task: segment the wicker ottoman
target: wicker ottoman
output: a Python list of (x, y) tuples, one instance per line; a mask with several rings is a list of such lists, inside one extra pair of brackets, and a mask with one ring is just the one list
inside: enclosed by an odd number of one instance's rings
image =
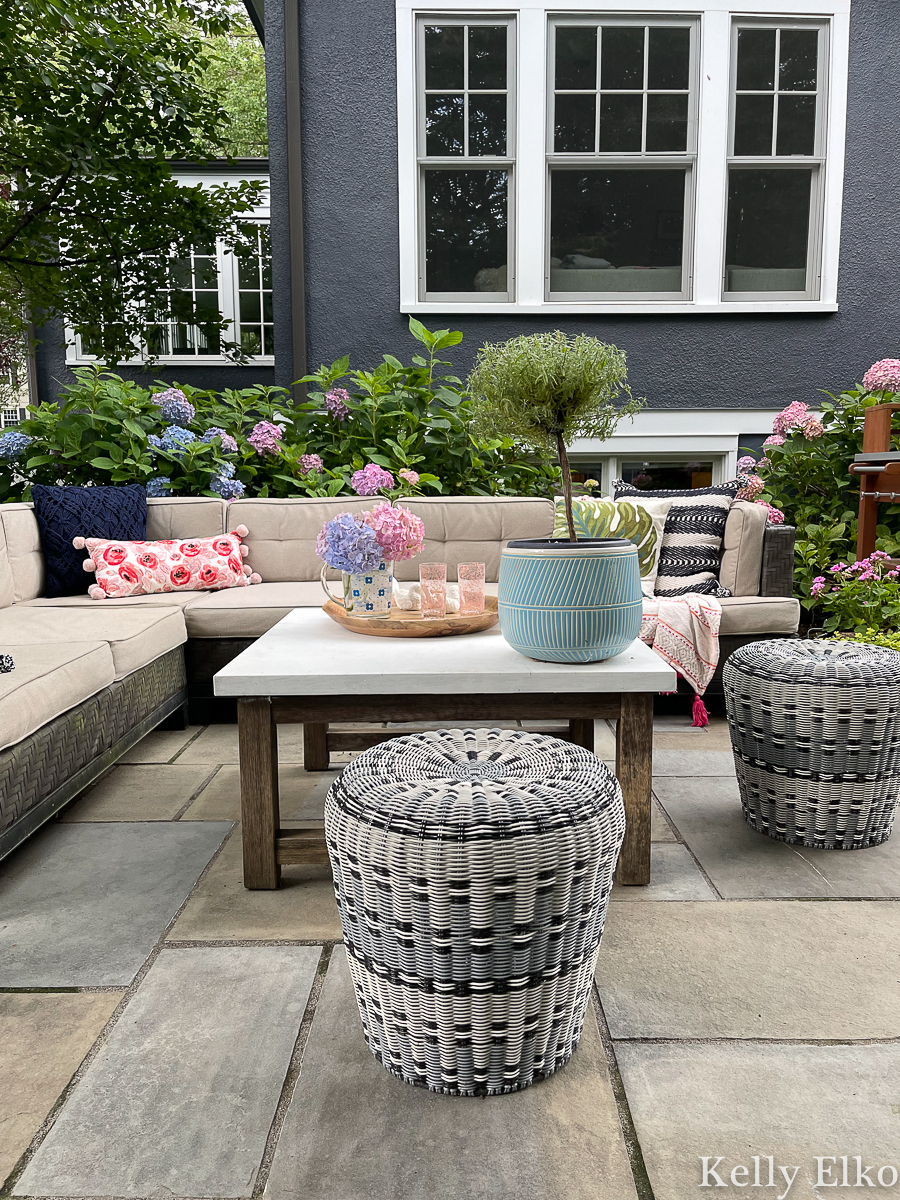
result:
[(550, 1075), (570, 1058), (580, 1038), (615, 867), (626, 824), (619, 784), (602, 762), (580, 746), (528, 732), (480, 729), (431, 732), (393, 739), (359, 755), (332, 786), (326, 802), (325, 828), (346, 947), (367, 1044), (383, 1066), (409, 1083), (450, 1095), (475, 1096), (514, 1092)]
[(735, 651), (725, 663), (723, 679), (735, 765), (745, 819), (755, 829), (783, 842), (825, 849), (857, 849), (881, 843), (889, 837), (900, 784), (900, 654), (886, 648), (828, 641), (779, 640), (752, 643)]

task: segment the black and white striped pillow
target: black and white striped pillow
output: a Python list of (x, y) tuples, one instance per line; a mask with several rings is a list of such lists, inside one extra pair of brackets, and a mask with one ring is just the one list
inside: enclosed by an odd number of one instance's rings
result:
[(722, 484), (702, 489), (645, 491), (621, 480), (613, 481), (614, 498), (640, 496), (668, 498), (672, 501), (665, 522), (654, 595), (666, 598), (676, 598), (692, 593), (726, 597), (732, 595), (729, 590), (720, 586), (718, 579), (725, 526), (730, 509), (738, 492), (747, 483), (743, 477)]

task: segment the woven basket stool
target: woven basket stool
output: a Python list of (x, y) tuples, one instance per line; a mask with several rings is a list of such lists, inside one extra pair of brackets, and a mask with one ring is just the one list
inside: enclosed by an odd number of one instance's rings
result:
[(847, 642), (782, 640), (755, 642), (738, 649), (725, 662), (723, 679), (729, 725), (744, 818), (754, 829), (787, 843), (825, 849), (857, 849), (878, 844), (889, 838), (900, 781), (900, 654), (888, 649)]
[(382, 1066), (411, 1084), (450, 1095), (483, 1096), (517, 1091), (552, 1074), (570, 1059), (581, 1035), (616, 862), (625, 830), (622, 795), (616, 778), (591, 752), (567, 742), (520, 730), (477, 729), (431, 732), (397, 738), (366, 751), (347, 766), (329, 791), (325, 812), (325, 831), (347, 953), (367, 1044)]

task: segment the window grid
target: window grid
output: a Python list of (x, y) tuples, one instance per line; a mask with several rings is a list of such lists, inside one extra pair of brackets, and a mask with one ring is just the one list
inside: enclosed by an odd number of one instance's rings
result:
[[(770, 157), (810, 157), (801, 154), (779, 155), (777, 145), (778, 139), (779, 105), (782, 97), (813, 96), (816, 102), (815, 140), (814, 153), (819, 144), (820, 110), (818, 81), (821, 77), (821, 63), (817, 72), (817, 87), (812, 90), (789, 89), (781, 87), (781, 78), (783, 74), (783, 66), (781, 52), (781, 37), (785, 28), (792, 29), (798, 27), (781, 25), (775, 28), (775, 85), (773, 89), (758, 89), (734, 88), (735, 97), (754, 95), (773, 98), (773, 109)], [(756, 157), (752, 155), (735, 155), (735, 118), (733, 115), (730, 132), (731, 157)], [(737, 37), (743, 29), (761, 28), (760, 26), (737, 25)], [(821, 46), (819, 52), (821, 57)]]
[(191, 302), (198, 307), (211, 313), (221, 311), (220, 289), (219, 285), (220, 277), (215, 246), (198, 249), (192, 247), (187, 257), (172, 258), (169, 267), (169, 285), (160, 291), (161, 311), (170, 314), (158, 324), (152, 335), (151, 348), (164, 357), (192, 357), (219, 354), (219, 338), (213, 335), (213, 344), (209, 345), (205, 334), (199, 329), (178, 318), (179, 300), (184, 297), (185, 308)]
[(235, 335), (243, 353), (254, 357), (274, 355), (274, 332), (271, 263), (271, 246), (269, 227), (258, 222), (245, 228), (245, 233), (256, 241), (251, 251), (238, 246), (236, 255), (238, 299)]

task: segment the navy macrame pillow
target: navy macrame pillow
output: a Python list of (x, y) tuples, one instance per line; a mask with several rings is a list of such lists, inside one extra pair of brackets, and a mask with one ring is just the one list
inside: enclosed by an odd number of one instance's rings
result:
[(32, 495), (46, 571), (45, 594), (48, 598), (86, 593), (93, 578), (82, 569), (86, 552), (73, 548), (72, 541), (76, 536), (133, 541), (146, 539), (147, 513), (146, 491), (142, 485), (133, 484), (125, 486), (56, 486), (32, 485)]

